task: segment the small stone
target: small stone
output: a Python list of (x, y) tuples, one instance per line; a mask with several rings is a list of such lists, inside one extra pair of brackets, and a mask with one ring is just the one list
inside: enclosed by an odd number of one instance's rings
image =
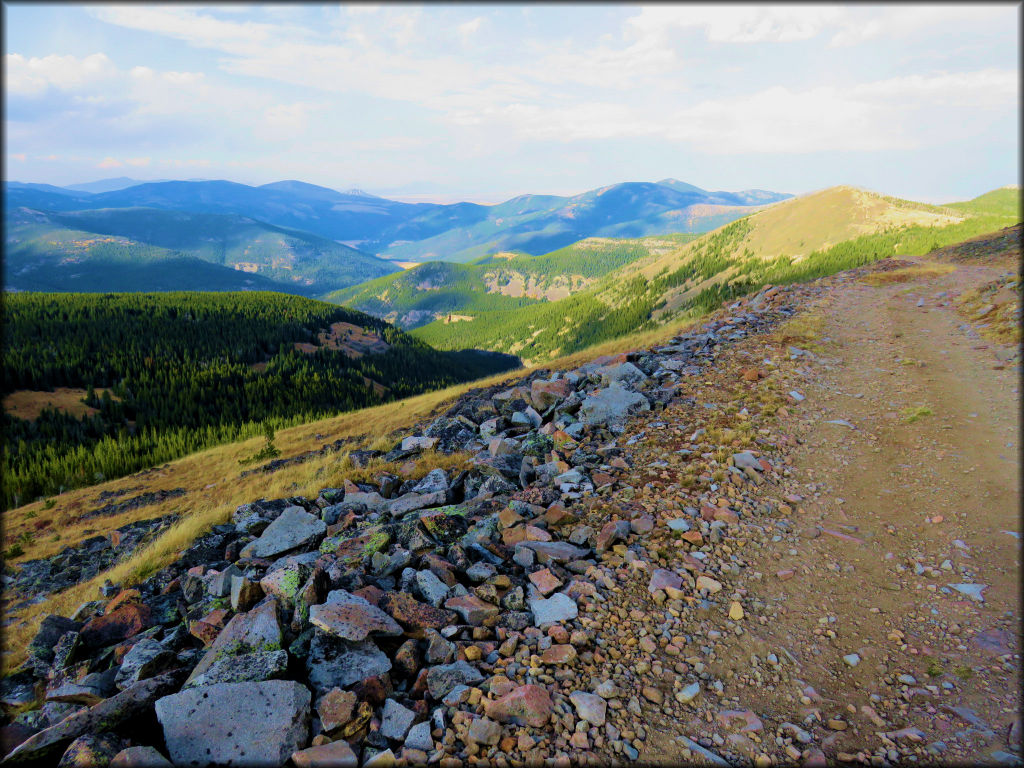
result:
[(307, 748), (293, 753), (290, 758), (296, 768), (358, 768), (359, 762), (357, 755), (346, 741), (342, 740), (332, 741), (332, 742)]
[(604, 699), (598, 695), (588, 693), (581, 691), (574, 691), (569, 697), (575, 708), (579, 717), (591, 724), (600, 727), (605, 724), (606, 718), (607, 705)]
[(744, 616), (744, 612), (741, 604), (737, 601), (733, 601), (730, 606), (729, 611), (729, 618), (734, 621), (742, 620)]
[(317, 701), (316, 708), (324, 731), (329, 733), (345, 725), (351, 720), (357, 701), (356, 695), (350, 691), (345, 691), (339, 688), (334, 688), (325, 694)]
[(135, 746), (120, 750), (109, 763), (109, 768), (173, 768), (173, 764), (157, 750), (151, 746)]
[(705, 590), (710, 594), (718, 593), (722, 588), (722, 584), (718, 581), (707, 576), (702, 575), (697, 577), (696, 582), (696, 588), (698, 591)]
[(467, 732), (467, 741), (470, 743), (492, 745), (496, 745), (500, 739), (501, 735), (501, 726), (496, 722), (486, 717), (480, 717), (473, 720)]
[(416, 717), (416, 713), (403, 706), (393, 699), (388, 699), (385, 703), (382, 714), (380, 733), (389, 739), (400, 741), (404, 740)]
[(641, 691), (643, 696), (654, 704), (661, 705), (663, 702), (663, 694), (659, 689), (652, 686), (644, 686)]

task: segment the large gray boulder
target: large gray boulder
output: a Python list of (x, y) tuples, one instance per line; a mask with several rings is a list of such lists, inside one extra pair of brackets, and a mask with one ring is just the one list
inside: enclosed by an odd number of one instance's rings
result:
[(185, 690), (158, 700), (155, 706), (172, 762), (177, 765), (209, 765), (281, 766), (309, 741), (311, 692), (298, 682), (285, 680), (270, 680), (261, 682), (224, 683)]
[(271, 557), (297, 548), (315, 544), (326, 532), (326, 524), (320, 519), (298, 507), (289, 507), (265, 529), (260, 537), (244, 547), (241, 553), (242, 557)]
[(307, 661), (309, 680), (319, 694), (323, 694), (336, 687), (343, 688), (368, 677), (380, 675), (390, 671), (392, 664), (389, 658), (369, 639), (359, 642), (348, 641), (328, 635), (317, 629), (312, 641)]
[(583, 423), (590, 426), (605, 425), (615, 434), (620, 434), (624, 429), (627, 418), (636, 413), (650, 410), (650, 403), (644, 395), (628, 390), (616, 383), (606, 388), (599, 390), (584, 400), (580, 410), (580, 417)]

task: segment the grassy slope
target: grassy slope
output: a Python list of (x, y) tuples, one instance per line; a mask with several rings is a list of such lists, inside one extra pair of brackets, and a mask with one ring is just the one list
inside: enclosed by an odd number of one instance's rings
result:
[[(142, 208), (47, 212), (20, 209), (7, 212), (7, 259), (5, 283), (23, 289), (64, 290), (150, 290), (154, 287), (188, 289), (201, 287), (192, 271), (198, 269), (211, 288), (224, 289), (251, 287), (282, 290), (307, 295), (395, 271), (396, 267), (383, 260), (318, 236), (273, 226), (236, 215), (189, 213)], [(210, 266), (196, 265), (197, 258)]]
[(1016, 223), (1019, 217), (1004, 215), (1003, 195), (972, 201), (974, 210), (966, 211), (899, 200), (848, 187), (836, 187), (783, 202), (709, 233), (670, 252), (639, 259), (611, 273), (595, 285), (562, 301), (524, 308), (514, 313), (504, 311), (481, 313), (472, 321), (450, 325), (434, 322), (417, 329), (413, 334), (440, 348), (474, 347), (514, 352), (528, 361), (538, 361), (662, 321), (677, 314), (698, 315), (724, 299), (770, 282), (780, 283), (812, 278), (895, 254), (921, 254), (937, 247)]
[(504, 295), (498, 291), (516, 284), (530, 284), (532, 295), (539, 296), (548, 291), (571, 293), (581, 289), (613, 270), (637, 259), (669, 251), (697, 236), (684, 234), (625, 240), (602, 238), (589, 238), (544, 255), (510, 254), (487, 255), (467, 265), (438, 262), (422, 264), (397, 275), (391, 275), (325, 295), (324, 299), (374, 314), (407, 327), (415, 327), (429, 321), (429, 317), (401, 322), (408, 312), (416, 310), (442, 315), (449, 313), (464, 315), (493, 311), (514, 311), (535, 303), (538, 299), (520, 295)]

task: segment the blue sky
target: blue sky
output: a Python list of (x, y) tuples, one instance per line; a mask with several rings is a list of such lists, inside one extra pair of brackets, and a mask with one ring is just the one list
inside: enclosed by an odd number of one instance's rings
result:
[(674, 177), (712, 190), (758, 188), (800, 193), (843, 183), (930, 202), (969, 198), (995, 187), (1019, 182), (1019, 5), (506, 5), (66, 5), (5, 3), (6, 178), (65, 185), (121, 175), (137, 178), (224, 178), (254, 185), (289, 178), (407, 199), (499, 201), (523, 193), (571, 194), (608, 184)]

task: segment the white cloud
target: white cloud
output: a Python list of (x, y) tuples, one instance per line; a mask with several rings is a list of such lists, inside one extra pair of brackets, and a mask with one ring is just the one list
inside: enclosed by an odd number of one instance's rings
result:
[(5, 89), (10, 93), (20, 95), (40, 95), (50, 87), (65, 90), (76, 89), (108, 79), (116, 75), (116, 69), (108, 57), (102, 53), (97, 53), (81, 58), (69, 55), (65, 56), (51, 55), (39, 58), (26, 58), (20, 54), (10, 53), (5, 56), (6, 72)]
[(498, 109), (481, 111), (465, 124), (501, 123), (514, 126), (521, 135), (530, 139), (569, 141), (592, 139), (655, 137), (691, 145), (711, 154), (773, 153), (794, 154), (829, 151), (859, 151), (904, 150), (941, 142), (971, 121), (962, 119), (960, 126), (924, 119), (924, 113), (954, 106), (970, 108), (971, 115), (984, 119), (983, 112), (1012, 104), (1020, 84), (1017, 71), (985, 70), (976, 72), (903, 77), (865, 83), (846, 88), (827, 86), (798, 90), (776, 86), (747, 95), (709, 100), (672, 110), (637, 111), (619, 103), (599, 102), (547, 108), (517, 103)]
[(125, 160), (125, 164), (135, 167), (145, 167), (151, 164), (151, 157), (137, 157), (135, 158), (130, 158)]
[(485, 19), (478, 16), (457, 26), (457, 31), (464, 44), (468, 43), (471, 38), (475, 36), (480, 29)]
[(628, 25), (634, 33), (642, 38), (666, 39), (674, 30), (701, 29), (708, 40), (715, 42), (740, 43), (765, 42), (788, 42), (808, 39), (817, 35), (827, 26), (836, 22), (843, 12), (840, 8), (831, 6), (805, 5), (788, 6), (782, 5), (735, 5), (724, 4), (712, 6), (688, 5), (675, 6), (669, 5), (642, 7), (640, 14), (627, 20)]
[(907, 38), (927, 33), (936, 26), (945, 26), (953, 30), (962, 31), (963, 25), (979, 24), (990, 25), (995, 20), (1002, 18), (1015, 27), (1020, 20), (1014, 18), (1015, 10), (1013, 6), (1007, 5), (999, 6), (977, 3), (966, 5), (919, 5), (897, 6), (885, 8), (850, 7), (844, 15), (839, 29), (830, 40), (830, 46), (837, 47), (853, 45), (880, 37)]
[(96, 165), (97, 168), (104, 169), (118, 168), (123, 166), (123, 163), (116, 159), (108, 156)]

